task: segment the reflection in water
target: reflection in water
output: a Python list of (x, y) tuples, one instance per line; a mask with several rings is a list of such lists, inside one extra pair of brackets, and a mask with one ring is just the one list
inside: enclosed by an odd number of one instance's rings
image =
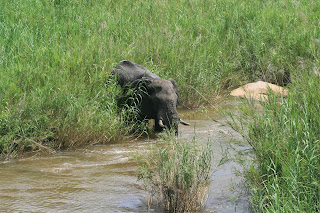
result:
[[(50, 156), (37, 156), (6, 162), (0, 162), (0, 212), (123, 212), (147, 212), (145, 201), (145, 195), (140, 182), (137, 182), (137, 164), (131, 156), (141, 150), (148, 150), (151, 143), (156, 143), (156, 139), (149, 140), (142, 139), (107, 145), (98, 145), (72, 151), (64, 151)], [(221, 124), (224, 118), (212, 110), (205, 112), (181, 110), (180, 113), (183, 118), (192, 124), (192, 127), (181, 126), (179, 138), (190, 140), (196, 135), (196, 139), (201, 143), (209, 142), (213, 144), (216, 166), (223, 156), (223, 152), (227, 150), (232, 157), (239, 151), (248, 149), (247, 145), (242, 142), (241, 136), (230, 128)], [(234, 174), (234, 168), (241, 170), (241, 166), (234, 162), (230, 161), (218, 167), (213, 174), (209, 197), (206, 207), (202, 212), (248, 212), (247, 207), (246, 196), (242, 199), (237, 190), (232, 190), (232, 186), (236, 188), (242, 179)], [(153, 209), (154, 212), (162, 212), (158, 209)]]

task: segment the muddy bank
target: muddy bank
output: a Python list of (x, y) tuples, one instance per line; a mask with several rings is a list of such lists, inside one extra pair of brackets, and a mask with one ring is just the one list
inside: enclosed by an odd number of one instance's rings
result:
[[(140, 182), (136, 178), (137, 164), (131, 155), (142, 150), (148, 150), (151, 143), (156, 143), (158, 139), (142, 139), (107, 145), (100, 145), (69, 151), (65, 151), (49, 156), (37, 156), (0, 163), (0, 208), (0, 212), (48, 212), (52, 211), (57, 212), (147, 212), (145, 194)], [(191, 141), (194, 136), (199, 143), (212, 143), (214, 151), (214, 160), (216, 165), (223, 161), (222, 165), (218, 166), (213, 174), (209, 197), (206, 207), (202, 212), (248, 212), (247, 197), (242, 194), (241, 184), (242, 178), (235, 175), (234, 170), (242, 170), (242, 166), (229, 159), (237, 156), (238, 152), (245, 152), (250, 148), (243, 141), (240, 135), (229, 127), (223, 124), (226, 119), (214, 110), (207, 111), (203, 110), (193, 111), (180, 110), (182, 118), (192, 123), (190, 127), (181, 126), (179, 139)], [(162, 212), (156, 208), (150, 210), (156, 212)], [(227, 159), (225, 153), (228, 153)]]

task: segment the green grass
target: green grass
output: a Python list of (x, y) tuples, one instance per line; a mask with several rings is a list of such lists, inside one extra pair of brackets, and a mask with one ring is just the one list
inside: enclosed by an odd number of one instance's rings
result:
[(208, 143), (206, 147), (200, 147), (195, 141), (189, 142), (178, 141), (173, 133), (154, 146), (146, 153), (140, 153), (138, 157), (140, 166), (139, 171), (139, 179), (143, 181), (145, 190), (147, 191), (148, 197), (148, 208), (152, 205), (158, 205), (168, 212), (197, 212), (205, 205), (208, 195), (208, 189), (213, 168), (213, 155), (211, 146)]
[(52, 147), (66, 147), (79, 145), (86, 143), (107, 142), (129, 132), (114, 104), (114, 88), (105, 88), (106, 77), (120, 60), (127, 59), (143, 65), (164, 78), (173, 77), (178, 83), (184, 106), (198, 106), (212, 101), (225, 89), (250, 81), (259, 79), (282, 84), (287, 82), (286, 78), (297, 71), (312, 72), (319, 69), (320, 2), (316, 0), (300, 1), (283, 0), (277, 1), (254, 1), (236, 0), (217, 1), (189, 0), (169, 1), (165, 0), (143, 1), (105, 0), (101, 1), (79, 0), (0, 0), (0, 153), (8, 155), (17, 149), (28, 150), (43, 144), (48, 144)]
[(263, 104), (264, 108), (263, 112), (259, 113), (245, 106), (243, 112), (244, 112), (241, 123), (244, 131), (244, 135), (252, 147), (256, 157), (255, 162), (244, 174), (249, 181), (250, 188), (252, 193), (252, 205), (256, 212), (319, 212), (320, 208), (320, 122), (319, 114), (320, 104), (320, 81), (319, 76), (312, 75), (308, 76), (298, 75), (290, 88), (289, 98), (278, 100), (274, 97), (267, 102)]

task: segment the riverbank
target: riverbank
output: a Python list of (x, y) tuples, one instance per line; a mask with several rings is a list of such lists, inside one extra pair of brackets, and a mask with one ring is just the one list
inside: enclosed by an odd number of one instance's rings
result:
[(240, 131), (252, 147), (255, 158), (251, 165), (245, 170), (244, 175), (248, 181), (251, 192), (251, 196), (252, 206), (255, 212), (318, 212), (320, 209), (320, 198), (319, 194), (320, 188), (320, 149), (320, 121), (319, 117), (320, 101), (320, 81), (319, 76), (312, 75), (305, 76), (301, 75), (299, 79), (297, 77), (290, 87), (288, 98), (283, 98), (279, 99), (274, 96), (267, 101), (261, 104), (263, 109), (258, 111), (250, 104), (242, 106), (242, 114), (235, 127)]
[(319, 53), (319, 1), (292, 2), (288, 0), (278, 1), (211, 1), (205, 3), (201, 1), (140, 1), (136, 2), (118, 1), (51, 1), (1, 1), (0, 49), (0, 67), (1, 72), (0, 87), (0, 153), (7, 158), (15, 157), (20, 151), (28, 151), (47, 147), (56, 149), (80, 146), (85, 143), (106, 143), (119, 140), (130, 132), (130, 128), (125, 125), (115, 106), (114, 95), (118, 93), (115, 87), (105, 87), (107, 77), (114, 65), (125, 58), (143, 65), (163, 78), (173, 78), (178, 82), (183, 107), (196, 107), (203, 104), (209, 104), (225, 90), (249, 81), (262, 80), (279, 84), (287, 84), (296, 72), (314, 73), (319, 69), (318, 59)]

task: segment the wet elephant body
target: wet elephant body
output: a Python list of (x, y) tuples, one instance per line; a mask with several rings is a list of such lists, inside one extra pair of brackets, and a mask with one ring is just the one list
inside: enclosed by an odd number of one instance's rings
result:
[[(133, 62), (125, 60), (120, 62), (114, 69), (111, 74), (116, 77), (117, 82), (122, 88), (124, 92), (124, 96), (120, 99), (126, 104), (130, 106), (139, 106), (139, 120), (151, 119), (155, 119), (155, 131), (160, 131), (166, 128), (175, 130), (176, 134), (178, 134), (178, 122), (188, 126), (189, 124), (181, 120), (177, 112), (176, 108), (179, 102), (179, 92), (178, 87), (174, 79), (167, 79), (169, 80), (162, 79), (157, 75), (152, 73), (146, 68)], [(128, 89), (132, 89), (134, 95), (131, 94), (127, 95)]]

